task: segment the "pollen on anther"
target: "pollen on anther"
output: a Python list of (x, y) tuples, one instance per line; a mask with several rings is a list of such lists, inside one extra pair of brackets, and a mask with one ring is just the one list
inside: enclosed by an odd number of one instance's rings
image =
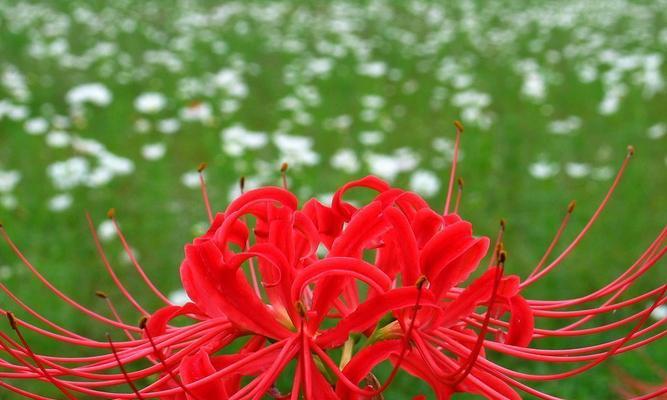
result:
[(430, 284), (429, 283), (428, 279), (425, 275), (421, 275), (417, 280), (415, 284), (415, 286), (419, 289), (420, 289), (426, 285)]
[(303, 318), (306, 316), (306, 312), (307, 312), (306, 308), (302, 301), (298, 300), (295, 304), (296, 309), (300, 316)]
[(110, 208), (107, 213), (107, 217), (110, 219), (114, 219), (116, 215), (116, 209), (114, 208)]
[(206, 169), (207, 167), (207, 163), (203, 162), (201, 162), (196, 170), (200, 173)]
[(507, 258), (507, 253), (505, 250), (501, 250), (500, 252), (499, 250), (498, 258), (499, 264), (504, 264)]
[(464, 127), (462, 123), (458, 120), (455, 120), (454, 123), (455, 126), (458, 131), (462, 133), (464, 132)]
[(6, 315), (10, 325), (13, 330), (16, 330), (17, 328), (16, 320), (13, 313), (11, 312), (7, 312)]
[(102, 291), (96, 291), (95, 294), (98, 297), (102, 299), (107, 299), (108, 297), (106, 293)]

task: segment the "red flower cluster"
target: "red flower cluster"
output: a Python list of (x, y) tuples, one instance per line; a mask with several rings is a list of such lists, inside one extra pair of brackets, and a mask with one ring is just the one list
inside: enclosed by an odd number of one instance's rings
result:
[[(531, 388), (525, 381), (557, 380), (582, 373), (613, 355), (628, 351), (666, 336), (665, 319), (645, 326), (652, 309), (666, 302), (666, 284), (636, 297), (619, 300), (623, 293), (666, 254), (667, 227), (637, 260), (613, 282), (583, 297), (563, 300), (528, 300), (521, 290), (546, 275), (572, 251), (606, 204), (628, 161), (628, 156), (602, 205), (574, 241), (550, 263), (546, 263), (574, 206), (570, 206), (563, 225), (541, 262), (526, 280), (504, 273), (505, 253), (502, 248), (502, 230), (490, 255), (488, 266), (479, 268), (490, 247), (489, 238), (473, 236), (472, 225), (455, 213), (437, 213), (417, 194), (393, 187), (378, 178), (368, 177), (348, 183), (335, 193), (330, 207), (312, 199), (299, 208), (297, 198), (285, 188), (267, 187), (244, 193), (222, 212), (211, 216), (211, 229), (186, 247), (180, 271), (184, 288), (192, 301), (184, 306), (170, 304), (131, 257), (144, 281), (168, 305), (152, 314), (145, 310), (125, 288), (97, 244), (106, 268), (122, 293), (145, 318), (138, 327), (123, 322), (106, 294), (98, 294), (108, 302), (111, 317), (89, 310), (65, 295), (43, 278), (1, 228), (2, 235), (33, 274), (59, 297), (95, 320), (121, 331), (126, 339), (101, 341), (81, 336), (54, 323), (25, 304), (0, 283), (0, 287), (20, 307), (45, 325), (39, 328), (6, 312), (17, 339), (0, 331), (0, 386), (29, 398), (47, 399), (19, 387), (22, 380), (48, 382), (70, 399), (78, 395), (122, 399), (208, 400), (213, 399), (378, 399), (399, 372), (410, 374), (429, 384), (437, 399), (446, 399), (456, 392), (470, 392), (494, 399), (520, 399), (518, 390), (546, 399), (555, 398)], [(544, 349), (530, 346), (533, 339), (597, 335), (626, 325), (630, 332), (618, 339), (580, 348)], [(578, 365), (559, 374), (535, 375), (507, 369), (486, 357), (491, 351), (530, 361)], [(36, 354), (22, 335), (25, 328), (68, 345), (94, 350), (98, 354), (73, 357)], [(653, 305), (622, 319), (588, 328), (581, 326), (598, 316), (649, 301)], [(369, 203), (357, 207), (343, 197), (352, 188), (366, 188), (376, 193)], [(536, 328), (536, 320), (574, 318), (573, 322), (556, 329)], [(378, 364), (389, 361), (393, 370), (383, 384), (372, 373)], [(281, 393), (276, 383), (281, 375), (291, 381), (288, 393)], [(179, 315), (192, 321), (186, 326), (172, 322)], [(111, 215), (127, 253), (130, 248)], [(446, 200), (448, 210), (452, 192), (451, 186)], [(478, 278), (470, 278), (480, 268)]]

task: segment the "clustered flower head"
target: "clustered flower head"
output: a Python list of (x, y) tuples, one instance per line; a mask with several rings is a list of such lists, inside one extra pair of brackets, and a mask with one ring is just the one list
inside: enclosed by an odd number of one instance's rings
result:
[[(373, 175), (347, 183), (336, 191), (329, 206), (312, 199), (303, 204), (285, 187), (265, 187), (243, 193), (222, 212), (212, 213), (202, 178), (202, 190), (211, 224), (207, 232), (186, 246), (180, 270), (181, 282), (191, 301), (183, 306), (173, 304), (155, 286), (137, 262), (112, 212), (109, 216), (141, 278), (166, 305), (153, 313), (143, 308), (115, 274), (91, 228), (106, 269), (122, 294), (143, 317), (139, 326), (124, 322), (106, 293), (97, 294), (108, 303), (109, 315), (102, 315), (79, 304), (48, 282), (20, 251), (2, 227), (0, 233), (29, 270), (57, 296), (93, 320), (117, 331), (114, 338), (88, 338), (63, 328), (31, 308), (0, 283), (0, 287), (16, 304), (16, 309), (34, 317), (41, 325), (33, 325), (4, 309), (14, 334), (0, 332), (0, 387), (33, 399), (49, 398), (21, 388), (26, 380), (48, 382), (69, 400), (83, 396), (118, 399), (204, 400), (217, 399), (379, 399), (398, 374), (409, 374), (427, 383), (436, 399), (448, 399), (455, 392), (473, 393), (492, 399), (520, 399), (521, 391), (545, 399), (556, 398), (532, 388), (529, 382), (562, 379), (585, 372), (614, 355), (634, 349), (666, 336), (665, 319), (648, 324), (649, 313), (666, 302), (667, 285), (660, 281), (655, 289), (634, 297), (621, 299), (624, 293), (665, 255), (666, 227), (634, 263), (609, 284), (582, 297), (557, 300), (528, 299), (522, 291), (545, 276), (571, 253), (606, 205), (633, 152), (629, 151), (609, 192), (588, 223), (559, 256), (551, 255), (575, 206), (571, 204), (553, 242), (527, 279), (506, 273), (502, 229), (492, 245), (490, 238), (474, 236), (472, 224), (457, 214), (460, 192), (452, 197), (456, 163), (452, 167), (444, 212), (435, 211), (417, 194), (394, 187)], [(71, 347), (81, 347), (80, 357), (36, 354), (22, 334), (28, 329)], [(562, 364), (568, 368), (554, 374), (531, 374), (504, 367), (487, 356), (496, 352), (529, 362)], [(577, 348), (539, 348), (540, 340), (595, 336), (624, 327), (626, 332), (615, 339)], [(584, 327), (598, 316), (624, 309), (635, 310), (637, 304), (651, 305), (615, 321)], [(344, 200), (348, 191), (361, 188), (372, 193), (372, 200), (360, 205)], [(382, 382), (375, 367), (388, 362), (391, 372)], [(667, 391), (659, 388), (639, 398), (648, 398)], [(557, 329), (549, 320), (566, 321)], [(426, 393), (413, 393), (415, 399), (426, 399)], [(174, 322), (176, 317), (187, 318), (188, 324)], [(457, 123), (457, 150), (462, 127)]]

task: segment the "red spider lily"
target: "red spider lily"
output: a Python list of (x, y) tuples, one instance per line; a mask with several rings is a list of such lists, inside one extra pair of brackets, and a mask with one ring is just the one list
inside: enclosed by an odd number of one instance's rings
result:
[[(579, 235), (551, 263), (547, 263), (575, 205), (570, 206), (556, 237), (532, 273), (522, 282), (518, 276), (503, 274), (506, 259), (500, 231), (486, 268), (479, 268), (490, 247), (490, 239), (473, 236), (472, 225), (450, 210), (456, 162), (452, 168), (444, 213), (435, 212), (419, 195), (396, 188), (373, 176), (348, 183), (335, 193), (330, 207), (312, 199), (299, 208), (297, 198), (285, 188), (267, 187), (243, 193), (223, 212), (213, 215), (202, 177), (202, 192), (211, 224), (210, 229), (187, 246), (180, 272), (183, 285), (192, 301), (184, 306), (174, 305), (158, 290), (138, 264), (113, 215), (109, 213), (122, 242), (143, 281), (166, 305), (150, 314), (125, 287), (111, 267), (88, 219), (104, 266), (121, 293), (144, 319), (138, 327), (123, 322), (106, 293), (98, 293), (108, 304), (110, 317), (91, 311), (60, 292), (33, 267), (1, 227), (0, 232), (17, 256), (55, 295), (95, 321), (116, 329), (126, 337), (122, 340), (88, 338), (61, 327), (35, 311), (0, 283), (0, 288), (25, 311), (44, 325), (33, 325), (5, 311), (16, 338), (0, 331), (0, 386), (32, 399), (48, 399), (21, 388), (20, 381), (41, 381), (51, 384), (70, 400), (80, 395), (104, 398), (194, 400), (223, 399), (379, 399), (398, 373), (408, 373), (428, 383), (438, 399), (446, 399), (456, 392), (476, 393), (492, 399), (519, 399), (518, 390), (546, 399), (556, 398), (531, 388), (525, 381), (559, 380), (585, 372), (611, 357), (665, 337), (665, 318), (645, 327), (649, 313), (666, 301), (667, 284), (623, 301), (620, 297), (665, 255), (666, 227), (634, 264), (607, 285), (583, 297), (560, 300), (525, 299), (521, 290), (546, 276), (572, 252), (607, 204), (632, 155), (630, 151), (603, 202)], [(486, 356), (493, 351), (528, 361), (576, 365), (563, 373), (537, 375), (508, 369)], [(27, 329), (67, 345), (95, 351), (93, 356), (69, 357), (35, 353), (21, 332)], [(576, 348), (546, 349), (535, 346), (537, 339), (587, 337), (624, 327), (629, 333), (614, 340)], [(630, 308), (651, 299), (651, 306), (614, 322), (584, 329), (583, 325), (600, 315)], [(377, 193), (371, 202), (357, 207), (342, 198), (352, 188), (367, 188)], [(394, 368), (382, 385), (373, 374), (374, 367), (388, 360)], [(536, 321), (575, 319), (558, 329), (536, 327)], [(275, 383), (286, 374), (291, 380), (290, 393), (282, 394)], [(182, 315), (192, 320), (188, 326), (175, 326), (171, 320)], [(456, 154), (462, 128), (457, 124)], [(483, 269), (477, 278), (471, 278), (476, 269)]]

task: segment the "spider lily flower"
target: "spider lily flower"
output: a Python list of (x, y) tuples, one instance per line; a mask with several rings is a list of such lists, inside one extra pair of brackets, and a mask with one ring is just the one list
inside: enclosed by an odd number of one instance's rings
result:
[[(108, 261), (89, 217), (91, 231), (104, 266), (119, 291), (143, 319), (139, 327), (125, 323), (106, 293), (97, 293), (108, 305), (108, 315), (99, 314), (74, 301), (47, 281), (15, 245), (3, 227), (0, 232), (19, 259), (54, 295), (95, 321), (117, 331), (115, 338), (88, 338), (53, 323), (0, 283), (0, 287), (19, 308), (41, 323), (35, 326), (5, 310), (13, 334), (0, 331), (0, 386), (31, 399), (49, 399), (43, 395), (29, 392), (21, 382), (38, 381), (49, 383), (65, 398), (91, 397), (121, 399), (207, 400), (212, 399), (372, 399), (381, 397), (398, 373), (410, 374), (429, 384), (437, 399), (446, 399), (456, 392), (474, 393), (493, 399), (519, 399), (522, 391), (543, 399), (556, 398), (532, 388), (530, 381), (560, 380), (587, 371), (611, 357), (665, 337), (665, 319), (646, 325), (650, 313), (665, 302), (666, 284), (635, 297), (621, 299), (628, 289), (659, 262), (666, 252), (667, 227), (630, 267), (606, 286), (579, 298), (555, 300), (525, 298), (523, 290), (546, 276), (572, 252), (600, 214), (620, 180), (633, 152), (629, 153), (608, 193), (586, 226), (563, 251), (548, 262), (574, 208), (572, 203), (560, 228), (541, 261), (525, 279), (504, 273), (506, 260), (501, 231), (492, 247), (489, 238), (473, 236), (472, 225), (457, 214), (460, 193), (453, 197), (456, 160), (452, 166), (444, 213), (435, 211), (417, 194), (394, 187), (372, 175), (346, 184), (336, 192), (329, 206), (312, 199), (301, 205), (285, 185), (261, 188), (243, 193), (222, 212), (213, 214), (202, 176), (202, 192), (210, 222), (210, 230), (187, 245), (179, 276), (191, 301), (183, 306), (171, 304), (138, 264), (112, 212), (108, 214), (140, 278), (165, 305), (157, 310), (146, 310), (127, 289)], [(500, 353), (531, 362), (559, 363), (571, 367), (563, 373), (535, 374), (512, 370), (492, 360), (491, 353)], [(22, 334), (27, 329), (66, 345), (83, 349), (77, 357), (38, 354)], [(542, 348), (536, 345), (543, 340), (594, 336), (620, 328), (630, 331), (616, 339), (577, 348)], [(370, 202), (357, 206), (343, 199), (348, 191), (359, 187), (376, 193)], [(582, 327), (598, 316), (624, 309), (635, 311), (630, 316), (591, 327)], [(374, 368), (385, 360), (393, 365), (389, 376), (383, 384), (374, 376)], [(282, 393), (277, 383), (281, 379), (289, 381), (288, 393)], [(185, 326), (171, 322), (179, 316), (191, 321)], [(463, 128), (458, 123), (455, 155)], [(552, 321), (571, 321), (555, 329)], [(637, 312), (635, 304), (651, 304)]]

